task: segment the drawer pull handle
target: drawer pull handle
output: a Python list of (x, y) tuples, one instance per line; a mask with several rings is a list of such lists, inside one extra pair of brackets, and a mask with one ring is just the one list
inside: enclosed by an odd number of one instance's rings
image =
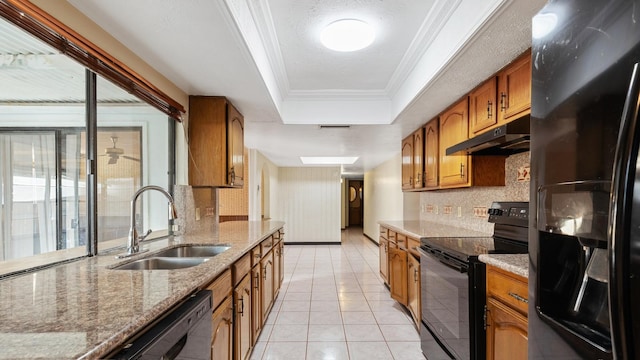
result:
[(509, 292), (508, 295), (516, 299), (517, 300), (528, 304), (528, 299), (521, 296), (515, 293)]

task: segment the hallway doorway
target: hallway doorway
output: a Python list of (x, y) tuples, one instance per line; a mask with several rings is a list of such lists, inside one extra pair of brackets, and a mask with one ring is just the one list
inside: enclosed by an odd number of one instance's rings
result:
[(348, 187), (348, 226), (357, 226), (361, 227), (363, 224), (363, 188), (363, 180), (349, 180)]

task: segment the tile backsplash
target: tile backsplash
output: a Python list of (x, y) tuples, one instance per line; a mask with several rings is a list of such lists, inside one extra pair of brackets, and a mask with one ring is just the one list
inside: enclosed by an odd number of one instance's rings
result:
[(529, 175), (530, 151), (510, 156), (506, 159), (505, 178), (505, 187), (475, 187), (459, 189), (420, 192), (419, 216), (420, 220), (442, 223), (492, 234), (493, 225), (487, 222), (486, 209), (490, 207), (493, 201), (529, 201)]

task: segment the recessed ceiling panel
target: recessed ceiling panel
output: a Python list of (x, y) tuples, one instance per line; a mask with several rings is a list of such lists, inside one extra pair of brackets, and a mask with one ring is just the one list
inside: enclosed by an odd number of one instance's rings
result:
[[(427, 16), (433, 4), (432, 0), (416, 0), (394, 1), (366, 0), (353, 1), (339, 0), (304, 0), (300, 1), (280, 0), (273, 0), (268, 2), (285, 69), (288, 77), (290, 90), (385, 90), (393, 74)], [(332, 51), (324, 47), (320, 41), (320, 33), (328, 25), (337, 20), (346, 18), (359, 19), (372, 25), (376, 33), (376, 38), (370, 46), (362, 50), (348, 53)]]

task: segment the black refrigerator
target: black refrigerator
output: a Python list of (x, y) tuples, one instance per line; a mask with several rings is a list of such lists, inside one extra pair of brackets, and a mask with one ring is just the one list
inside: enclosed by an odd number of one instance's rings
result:
[(604, 0), (559, 0), (549, 2), (533, 19), (532, 36), (531, 175), (530, 217), (529, 240), (529, 359), (640, 359), (640, 165), (639, 161), (640, 127), (638, 120), (640, 71), (640, 1)]

